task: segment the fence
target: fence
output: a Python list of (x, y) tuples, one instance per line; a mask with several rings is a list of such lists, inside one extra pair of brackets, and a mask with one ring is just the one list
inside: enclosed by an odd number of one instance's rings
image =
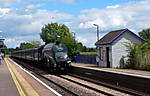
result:
[(75, 56), (75, 62), (80, 63), (94, 64), (96, 64), (96, 55), (85, 55), (81, 54), (83, 55), (79, 54)]

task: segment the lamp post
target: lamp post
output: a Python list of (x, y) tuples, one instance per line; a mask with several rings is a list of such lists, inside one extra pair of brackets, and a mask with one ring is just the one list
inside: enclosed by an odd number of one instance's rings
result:
[[(98, 56), (97, 54), (96, 59), (97, 66), (99, 66), (100, 56), (100, 52), (99, 51), (100, 51), (98, 46)], [(97, 27), (97, 42), (99, 39), (99, 25), (97, 24), (92, 24)]]
[(76, 36), (75, 32), (72, 32), (74, 41), (74, 53), (73, 60), (76, 64), (76, 51), (75, 53), (76, 49), (76, 41), (75, 40)]
[(74, 43), (74, 52), (76, 49), (76, 41), (75, 40), (76, 36), (75, 32), (71, 32), (73, 33)]
[(99, 25), (97, 24), (92, 24), (97, 27), (97, 42), (99, 39)]

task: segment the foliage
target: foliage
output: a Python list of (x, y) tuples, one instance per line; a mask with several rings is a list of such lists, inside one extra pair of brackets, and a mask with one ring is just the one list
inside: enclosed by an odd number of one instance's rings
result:
[(76, 45), (76, 48), (78, 51), (83, 53), (83, 52), (88, 54), (88, 52), (91, 53), (89, 52), (93, 53), (96, 53), (97, 52), (97, 48), (88, 48), (81, 43), (82, 42), (78, 42)]
[(86, 54), (91, 55), (97, 55), (97, 52), (80, 52), (80, 54), (85, 54), (88, 55)]
[(150, 28), (146, 29), (144, 29), (140, 32), (139, 33), (139, 34), (142, 38), (146, 40), (150, 40)]
[(37, 47), (41, 45), (41, 42), (39, 41), (34, 41), (26, 43), (21, 43), (20, 45), (20, 49), (25, 49)]
[(125, 68), (126, 67), (125, 64), (126, 66), (125, 61), (125, 57), (123, 55), (120, 60), (120, 64), (119, 68)]
[(55, 23), (51, 23), (49, 24), (48, 24), (43, 27), (42, 28), (42, 32), (40, 34), (41, 39), (46, 43), (46, 44), (51, 42), (52, 43), (56, 41), (61, 41), (62, 43), (67, 42), (73, 42), (73, 36), (71, 32), (70, 32), (68, 27), (66, 25), (62, 24)]
[(73, 58), (75, 56), (73, 56), (75, 52), (74, 51), (74, 42), (73, 33), (71, 33), (69, 29), (66, 25), (62, 24), (55, 23), (52, 23), (48, 24), (42, 27), (42, 32), (40, 34), (41, 39), (46, 43), (44, 44), (53, 43), (56, 41), (58, 41), (65, 44), (67, 46), (68, 50), (69, 57)]
[(87, 48), (86, 52), (97, 52), (98, 49), (96, 48)]
[(82, 46), (84, 45), (80, 42), (77, 42), (75, 46), (76, 47), (76, 51), (77, 50), (80, 52), (86, 52), (86, 48), (87, 50), (86, 46)]
[(8, 55), (12, 54), (10, 53), (16, 50), (14, 49), (16, 48), (8, 48), (2, 51), (6, 51), (2, 53), (6, 53)]
[(20, 49), (23, 49), (34, 48), (34, 47), (35, 46), (30, 43), (21, 43), (20, 45)]
[(130, 68), (139, 69), (146, 70), (150, 70), (150, 39), (148, 42), (142, 43), (128, 44), (128, 46), (127, 46), (129, 54), (128, 55), (128, 59), (124, 67), (125, 68)]
[[(23, 49), (25, 49), (37, 47), (43, 44), (39, 41), (33, 41), (31, 42), (26, 43), (22, 43), (21, 42), (20, 47), (12, 48), (8, 48), (2, 51), (6, 51), (5, 52), (7, 54), (11, 54), (11, 52)], [(4, 52), (3, 52), (3, 53), (4, 53)]]
[(36, 47), (41, 46), (43, 44), (39, 41), (31, 41), (33, 42), (29, 42)]
[(124, 63), (125, 65), (120, 65), (123, 66), (125, 68), (132, 68), (146, 70), (150, 70), (150, 28), (146, 29), (143, 29), (140, 33), (139, 31), (139, 35), (144, 39), (148, 41), (143, 43), (128, 44), (127, 46), (128, 50), (127, 49), (128, 53), (127, 59), (126, 63), (125, 61), (122, 61), (124, 60), (122, 57), (122, 60), (120, 63), (122, 62), (122, 64)]
[(56, 41), (60, 41), (60, 42), (65, 44), (67, 46), (68, 50), (68, 54), (70, 58), (74, 59), (74, 55), (76, 54), (80, 54), (80, 52), (94, 52), (92, 51), (96, 52), (95, 49), (96, 48), (86, 48), (86, 46), (85, 46), (80, 42), (75, 41), (75, 39), (73, 35), (75, 35), (71, 32), (70, 32), (69, 28), (66, 25), (62, 24), (55, 23), (52, 23), (48, 24), (44, 26), (43, 26), (41, 31), (43, 31), (40, 34), (41, 39), (46, 43), (44, 44), (51, 43), (52, 43)]

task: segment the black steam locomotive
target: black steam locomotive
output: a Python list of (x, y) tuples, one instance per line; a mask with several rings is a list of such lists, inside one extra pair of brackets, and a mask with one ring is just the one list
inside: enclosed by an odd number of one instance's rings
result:
[(27, 61), (29, 61), (40, 66), (44, 66), (44, 67), (48, 68), (49, 71), (54, 72), (59, 71), (63, 71), (67, 72), (70, 64), (71, 62), (71, 61), (68, 57), (67, 52), (68, 54), (67, 47), (65, 45), (58, 42), (54, 43), (50, 43), (46, 45), (41, 46), (37, 48), (26, 49), (13, 52), (12, 52), (11, 56), (14, 58), (21, 59)]

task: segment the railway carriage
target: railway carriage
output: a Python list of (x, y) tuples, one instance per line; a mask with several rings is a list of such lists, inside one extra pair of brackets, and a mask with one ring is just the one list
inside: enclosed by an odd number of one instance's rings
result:
[(68, 71), (69, 66), (71, 62), (70, 58), (69, 60), (67, 53), (68, 55), (67, 47), (65, 45), (58, 42), (54, 43), (50, 43), (46, 45), (40, 46), (42, 47), (34, 48), (26, 49), (13, 52), (12, 52), (11, 56), (14, 58), (15, 58), (27, 61), (32, 62), (35, 64), (46, 67), (49, 71), (53, 72), (60, 71)]

